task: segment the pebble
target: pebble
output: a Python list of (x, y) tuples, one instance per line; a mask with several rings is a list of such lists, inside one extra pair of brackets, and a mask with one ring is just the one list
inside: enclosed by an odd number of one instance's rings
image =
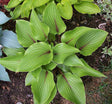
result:
[(23, 104), (21, 102), (17, 102), (16, 104)]

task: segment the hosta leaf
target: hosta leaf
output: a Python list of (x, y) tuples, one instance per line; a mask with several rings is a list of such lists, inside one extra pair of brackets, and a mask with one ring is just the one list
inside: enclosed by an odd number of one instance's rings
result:
[(75, 55), (72, 55), (70, 56), (65, 59), (63, 64), (69, 66), (84, 66), (84, 65), (80, 59)]
[(45, 66), (46, 69), (48, 70), (52, 70), (58, 65), (54, 62), (52, 62), (46, 65)]
[[(105, 31), (98, 29), (96, 29), (90, 28), (90, 30), (86, 32), (83, 33), (83, 34), (78, 40), (76, 44), (76, 47), (80, 49), (80, 53), (85, 56), (91, 55), (97, 48), (101, 46), (104, 41), (105, 40), (108, 33)], [(87, 28), (87, 30), (88, 30), (87, 26), (86, 28), (85, 26), (85, 32)]]
[(7, 47), (3, 48), (3, 52), (8, 56), (13, 56), (18, 54), (19, 53), (24, 53), (25, 52), (24, 48), (5, 48)]
[(53, 75), (52, 73), (48, 71), (42, 70), (39, 77), (39, 80), (32, 83), (32, 86), (31, 86), (34, 97), (37, 103), (34, 104), (44, 104), (49, 98), (55, 86)]
[[(17, 54), (19, 55), (4, 57), (6, 58), (1, 58), (0, 60), (0, 64), (1, 64), (8, 69), (12, 71), (17, 72), (17, 70), (19, 66), (20, 62), (23, 57), (23, 54)], [(22, 69), (21, 68), (21, 70), (22, 70)]]
[(18, 5), (14, 10), (14, 11), (10, 13), (12, 17), (12, 19), (14, 19), (18, 18), (21, 14), (21, 5)]
[(32, 33), (30, 25), (30, 23), (24, 20), (17, 20), (16, 23), (16, 29), (18, 40), (21, 45), (25, 47), (28, 47), (36, 41), (32, 38)]
[(77, 27), (74, 29), (66, 32), (62, 35), (61, 40), (62, 42), (68, 44), (72, 46), (75, 46), (76, 42), (84, 33), (88, 32), (91, 28), (81, 27)]
[(59, 43), (61, 44), (58, 44), (55, 46), (53, 52), (54, 50), (54, 61), (59, 64), (62, 64), (64, 62), (65, 58), (66, 58), (71, 55), (80, 51), (78, 49), (68, 45), (64, 43)]
[(57, 7), (56, 8), (56, 4), (53, 2), (49, 4), (45, 9), (43, 13), (43, 19), (44, 23), (46, 23), (50, 28), (50, 33), (55, 34), (60, 34), (64, 32), (66, 28), (66, 26), (61, 18), (60, 14)]
[(20, 65), (19, 70), (21, 70), (21, 69), (25, 71), (32, 71), (41, 66), (42, 65), (44, 65), (49, 64), (53, 57), (52, 49), (51, 49), (50, 45), (47, 45), (49, 44), (42, 42), (38, 42), (40, 43), (36, 43), (30, 46), (26, 51), (24, 57), (21, 62)]
[(77, 75), (73, 75), (70, 73), (66, 73), (62, 75), (60, 75), (58, 76), (57, 83), (57, 87), (59, 92), (65, 99), (69, 100), (74, 103), (77, 104), (86, 104), (85, 99), (86, 101), (85, 96), (85, 92), (83, 83), (81, 79)]
[(55, 86), (51, 93), (50, 97), (49, 98), (44, 104), (50, 104), (50, 103), (53, 99), (55, 96), (57, 92), (57, 90), (56, 86)]
[(42, 68), (40, 67), (35, 70), (31, 72), (31, 73), (36, 80), (38, 81), (39, 79), (40, 74), (42, 70)]
[(4, 30), (3, 32), (2, 30), (2, 36), (0, 38), (0, 42), (4, 47), (11, 48), (22, 48), (22, 47), (19, 43), (17, 39), (17, 35), (13, 32), (8, 30)]
[(5, 81), (10, 81), (10, 79), (7, 72), (6, 71), (4, 67), (0, 64), (0, 80)]
[(20, 4), (23, 0), (10, 0), (7, 6), (7, 8), (13, 8)]
[(78, 2), (78, 0), (69, 0), (71, 4), (74, 4)]
[(74, 7), (78, 12), (85, 14), (92, 14), (99, 13), (100, 12), (100, 8), (95, 4), (91, 2), (80, 2), (79, 4), (75, 4)]
[[(42, 5), (42, 6), (35, 8), (35, 11), (39, 14), (37, 15), (42, 14), (43, 14), (44, 8), (45, 10), (46, 5)], [(42, 18), (41, 17), (41, 19), (42, 19)]]
[(30, 86), (31, 85), (33, 80), (35, 80), (35, 79), (31, 73), (32, 72), (29, 72), (26, 77), (25, 80), (25, 86)]
[(50, 1), (48, 0), (34, 0), (33, 3), (33, 7), (36, 8), (34, 7), (39, 7), (47, 3), (48, 2)]
[(89, 2), (93, 2), (95, 0), (77, 0), (80, 2), (85, 1)]
[(30, 12), (30, 11), (33, 7), (33, 3), (32, 0), (25, 0), (21, 6), (21, 16), (22, 18), (27, 17), (28, 19)]
[(33, 81), (37, 80), (38, 81), (40, 74), (40, 73), (42, 69), (43, 68), (39, 68), (33, 71), (28, 73), (25, 79), (25, 86), (27, 86), (32, 85)]
[(59, 10), (61, 16), (66, 19), (71, 19), (71, 18), (73, 14), (73, 12), (71, 4), (69, 0), (62, 0), (61, 3), (58, 3), (57, 6)]
[(5, 15), (3, 11), (2, 13), (0, 10), (0, 25), (4, 24), (5, 23), (11, 19)]
[(45, 24), (40, 21), (35, 11), (33, 9), (32, 11), (30, 20), (32, 24), (31, 26), (33, 35), (33, 38), (36, 40), (45, 41), (47, 39), (49, 31), (49, 27)]
[(71, 69), (72, 73), (76, 74), (80, 77), (87, 76), (102, 77), (105, 77), (105, 75), (98, 71), (92, 68), (82, 59), (81, 60), (85, 66), (80, 66), (72, 67)]
[(58, 68), (62, 70), (62, 71), (66, 73), (67, 72), (71, 72), (71, 71), (70, 67), (63, 64), (60, 64), (56, 66), (58, 67)]

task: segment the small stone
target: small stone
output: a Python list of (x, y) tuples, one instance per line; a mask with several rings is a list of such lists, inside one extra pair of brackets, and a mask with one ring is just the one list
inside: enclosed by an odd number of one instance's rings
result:
[(29, 94), (27, 94), (27, 98), (28, 96), (29, 98), (33, 96)]
[(16, 104), (23, 104), (21, 102), (17, 102)]

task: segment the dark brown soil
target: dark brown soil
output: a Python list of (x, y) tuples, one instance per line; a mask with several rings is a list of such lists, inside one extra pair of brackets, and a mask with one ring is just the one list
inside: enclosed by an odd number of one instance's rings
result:
[(33, 101), (32, 99), (33, 95), (32, 95), (30, 87), (25, 87), (25, 79), (26, 73), (16, 73), (7, 71), (9, 72), (9, 77), (10, 75), (11, 82), (0, 82), (0, 104), (16, 104), (18, 102), (22, 102), (22, 104), (33, 104), (32, 101)]
[[(108, 78), (106, 79), (102, 78), (84, 77), (83, 80), (85, 85), (87, 100), (87, 104), (112, 104), (112, 69), (109, 69), (109, 71), (104, 72), (104, 67), (102, 66), (108, 66), (110, 63), (111, 57), (107, 55), (102, 54), (102, 48), (106, 46), (110, 47), (112, 44), (112, 37), (110, 34), (111, 32), (112, 34), (112, 23), (109, 21), (106, 22), (102, 16), (98, 15), (91, 15), (93, 16), (84, 15), (80, 14), (75, 11), (72, 19), (70, 20), (65, 20), (65, 22), (68, 28), (68, 30), (74, 29), (77, 26), (86, 26), (95, 28), (99, 28), (105, 30), (109, 32), (109, 34), (107, 38), (103, 45), (95, 52), (90, 56), (86, 57), (80, 56), (83, 57), (88, 63), (88, 64), (97, 70), (99, 70), (103, 72), (104, 74), (108, 76)], [(16, 73), (8, 71), (11, 80), (10, 84), (9, 82), (4, 82), (0, 81), (0, 104), (17, 104), (17, 102), (21, 102), (23, 104), (33, 104), (33, 95), (32, 95), (30, 87), (25, 87), (25, 79), (26, 73)], [(51, 104), (74, 104), (70, 102), (61, 97), (59, 93), (58, 92), (55, 98), (52, 102)], [(6, 29), (4, 28), (15, 31), (14, 29), (15, 23), (11, 21), (10, 21), (4, 25), (2, 29)], [(100, 26), (102, 23), (106, 23), (106, 25)]]

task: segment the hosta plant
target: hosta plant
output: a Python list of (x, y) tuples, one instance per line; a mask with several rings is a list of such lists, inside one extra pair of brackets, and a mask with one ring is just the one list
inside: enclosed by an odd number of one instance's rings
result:
[(100, 11), (99, 7), (95, 4), (94, 3), (93, 4), (94, 0), (10, 0), (10, 1), (7, 6), (8, 9), (15, 8), (11, 13), (12, 17), (14, 18), (18, 18), (20, 15), (23, 19), (25, 17), (29, 17), (30, 11), (35, 8), (37, 9), (35, 10), (39, 13), (37, 14), (42, 14), (46, 6), (50, 4), (48, 3), (50, 3), (54, 1), (57, 5), (57, 7), (62, 17), (66, 19), (71, 19), (71, 18), (73, 14), (73, 10), (72, 6), (79, 12), (85, 14), (92, 14), (99, 13)]
[[(17, 49), (21, 47), (23, 47), (18, 43), (17, 36), (14, 32), (7, 30), (2, 30), (2, 25), (8, 21), (10, 20), (10, 18), (6, 16), (3, 12), (0, 11), (0, 26), (1, 24), (0, 31), (0, 58), (4, 57), (4, 54), (3, 53), (7, 54), (5, 55), (9, 55), (13, 54), (14, 55), (16, 51), (15, 48), (17, 48)], [(0, 80), (5, 81), (10, 81), (10, 79), (7, 72), (6, 72), (4, 67), (0, 64)], [(12, 50), (14, 47), (14, 52), (12, 52)], [(11, 49), (11, 53), (10, 51)]]
[[(105, 39), (108, 33), (102, 30), (85, 27), (84, 26), (80, 27), (76, 27), (75, 29), (68, 31), (65, 32), (66, 28), (66, 26), (61, 17), (59, 13), (55, 3), (51, 2), (45, 9), (43, 13), (43, 15), (42, 22), (39, 18), (34, 9), (32, 10), (31, 14), (30, 21), (22, 20), (17, 20), (16, 23), (16, 31), (19, 43), (23, 46), (25, 51), (22, 51), (22, 50), (11, 55), (7, 55), (7, 57), (0, 59), (0, 64), (1, 64), (10, 70), (16, 72), (28, 72), (28, 73), (25, 80), (25, 85), (27, 86), (31, 85), (31, 89), (33, 94), (34, 104), (49, 104), (55, 96), (57, 91), (58, 90), (61, 95), (66, 99), (76, 104), (86, 104), (85, 92), (83, 83), (81, 79), (81, 77), (85, 76), (104, 77), (106, 76), (89, 66), (83, 59), (79, 57), (79, 53), (85, 56), (89, 56), (90, 55), (100, 46), (101, 46)], [(9, 52), (16, 50), (18, 48), (12, 48), (14, 49)]]

